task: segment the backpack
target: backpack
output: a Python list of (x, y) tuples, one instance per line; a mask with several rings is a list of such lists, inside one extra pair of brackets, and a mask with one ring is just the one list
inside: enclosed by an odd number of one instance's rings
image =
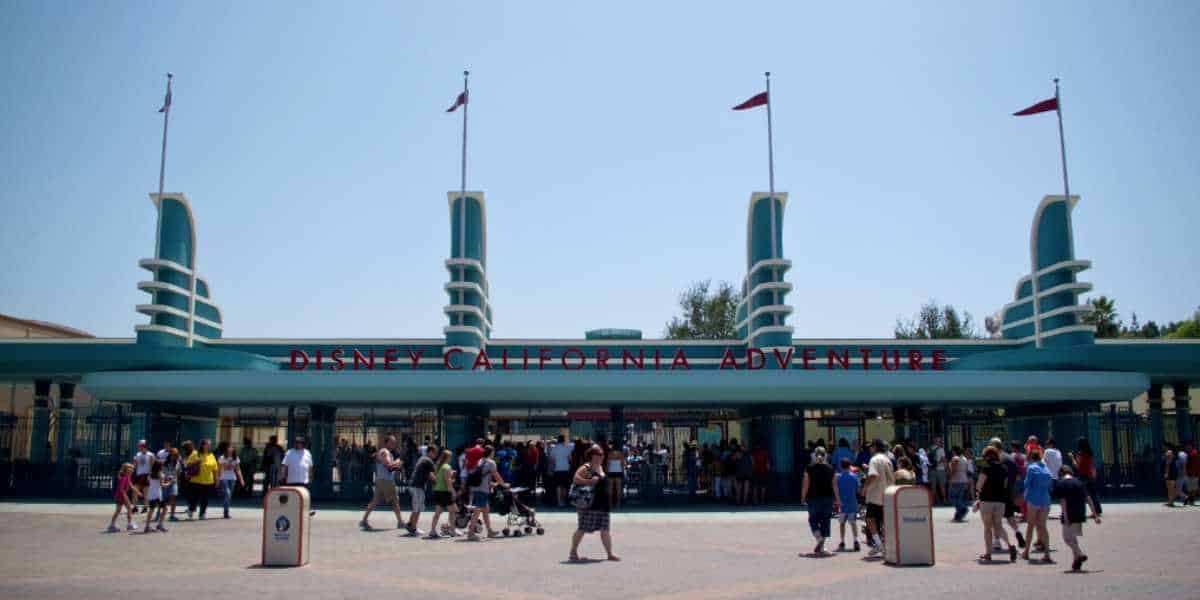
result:
[(468, 486), (473, 488), (481, 486), (483, 482), (483, 466), (486, 460), (482, 458), (475, 468), (469, 471), (466, 482)]

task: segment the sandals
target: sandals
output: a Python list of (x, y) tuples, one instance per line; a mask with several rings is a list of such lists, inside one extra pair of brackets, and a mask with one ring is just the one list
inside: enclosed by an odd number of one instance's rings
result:
[(983, 554), (979, 556), (978, 555), (977, 559), (982, 562), (991, 562), (992, 560), (991, 554)]

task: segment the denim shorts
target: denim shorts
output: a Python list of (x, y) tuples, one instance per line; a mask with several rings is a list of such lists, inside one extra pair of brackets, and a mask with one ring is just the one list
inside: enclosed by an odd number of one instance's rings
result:
[(488, 507), (488, 502), (489, 494), (485, 492), (473, 491), (471, 494), (471, 499), (470, 506), (474, 508), (484, 508)]

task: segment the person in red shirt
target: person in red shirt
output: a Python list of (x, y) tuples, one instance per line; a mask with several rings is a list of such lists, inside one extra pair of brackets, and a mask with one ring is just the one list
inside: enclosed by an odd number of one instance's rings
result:
[(1038, 437), (1035, 435), (1030, 435), (1024, 446), (1024, 451), (1026, 455), (1031, 454), (1034, 449), (1038, 450), (1039, 455), (1045, 453), (1040, 445)]
[(475, 445), (465, 451), (466, 463), (465, 468), (469, 472), (477, 466), (484, 455), (484, 447), (483, 449), (484, 440), (480, 438), (475, 440)]
[(753, 492), (752, 496), (754, 504), (763, 504), (765, 501), (767, 488), (769, 483), (770, 461), (768, 452), (760, 445), (757, 445), (751, 453), (753, 464), (753, 473), (752, 480)]

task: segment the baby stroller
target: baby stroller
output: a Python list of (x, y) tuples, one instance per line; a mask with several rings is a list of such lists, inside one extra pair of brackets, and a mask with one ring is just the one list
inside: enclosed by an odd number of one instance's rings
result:
[(536, 512), (523, 502), (520, 497), (524, 493), (529, 494), (531, 489), (522, 487), (499, 487), (494, 491), (490, 501), (491, 512), (506, 517), (506, 525), (501, 532), (505, 536), (521, 537), (523, 535), (530, 535), (536, 530), (537, 535), (544, 535), (545, 531), (541, 524), (536, 517)]

